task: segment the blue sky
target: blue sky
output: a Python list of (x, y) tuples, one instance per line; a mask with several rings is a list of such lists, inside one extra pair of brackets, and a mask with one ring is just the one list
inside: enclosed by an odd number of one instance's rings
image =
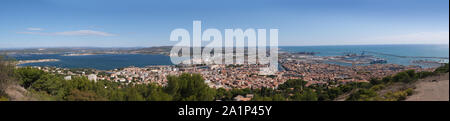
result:
[(157, 1), (131, 0), (16, 0), (1, 0), (0, 5), (0, 48), (51, 47), (142, 47), (169, 45), (176, 44), (169, 41), (170, 32), (177, 28), (185, 28), (192, 31), (192, 20), (202, 20), (202, 30), (209, 28), (216, 28), (220, 30), (227, 29), (243, 28), (279, 29), (279, 44), (283, 46), (288, 45), (296, 45), (300, 46), (311, 45), (347, 45), (370, 44), (448, 44), (449, 38), (449, 0), (443, 0), (219, 0), (161, 0)]

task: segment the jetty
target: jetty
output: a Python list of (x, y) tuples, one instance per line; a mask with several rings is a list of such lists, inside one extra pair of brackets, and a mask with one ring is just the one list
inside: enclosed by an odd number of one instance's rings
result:
[(403, 58), (422, 58), (437, 59), (449, 59), (449, 57), (433, 57), (429, 56), (431, 57), (425, 56), (405, 56), (390, 54), (377, 52), (367, 51), (362, 51), (365, 52), (375, 54), (389, 56)]

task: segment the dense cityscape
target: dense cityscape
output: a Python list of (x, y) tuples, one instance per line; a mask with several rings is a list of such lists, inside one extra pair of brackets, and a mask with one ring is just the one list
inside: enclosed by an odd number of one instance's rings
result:
[[(328, 57), (320, 57), (300, 54), (303, 58), (298, 58), (299, 54), (286, 54), (280, 58), (281, 68), (275, 75), (258, 75), (259, 68), (264, 67), (264, 65), (246, 64), (224, 65), (163, 65), (140, 67), (128, 67), (106, 71), (91, 69), (74, 69), (51, 67), (34, 67), (45, 71), (65, 75), (67, 80), (70, 80), (72, 76), (84, 76), (94, 81), (103, 80), (128, 84), (155, 84), (163, 86), (167, 85), (167, 76), (172, 75), (180, 75), (183, 73), (194, 73), (201, 74), (204, 78), (206, 83), (212, 88), (223, 88), (228, 89), (237, 88), (241, 89), (248, 88), (260, 88), (262, 87), (276, 89), (278, 85), (290, 79), (301, 79), (307, 81), (307, 85), (318, 84), (325, 84), (331, 82), (339, 83), (358, 82), (368, 82), (373, 78), (380, 78), (391, 75), (407, 70), (416, 70), (417, 72), (426, 71), (433, 71), (435, 68), (424, 68), (414, 65), (406, 66), (395, 64), (385, 64), (381, 63), (349, 66), (327, 63), (323, 60), (317, 58), (330, 58)], [(89, 72), (84, 70), (90, 70)]]

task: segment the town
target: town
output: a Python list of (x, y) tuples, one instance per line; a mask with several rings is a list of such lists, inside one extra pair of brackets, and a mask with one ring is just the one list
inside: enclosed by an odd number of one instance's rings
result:
[(128, 84), (155, 84), (163, 86), (167, 85), (167, 81), (166, 77), (170, 75), (180, 75), (183, 73), (197, 73), (202, 75), (207, 85), (212, 88), (221, 88), (228, 89), (237, 88), (241, 89), (246, 88), (260, 88), (262, 87), (276, 89), (278, 85), (290, 79), (302, 79), (308, 82), (307, 85), (318, 84), (343, 84), (351, 82), (368, 82), (373, 78), (380, 78), (394, 74), (403, 71), (412, 69), (418, 72), (423, 71), (433, 71), (434, 68), (424, 68), (412, 65), (408, 66), (393, 64), (375, 63), (377, 64), (357, 65), (347, 66), (338, 64), (326, 63), (327, 57), (321, 57), (296, 53), (290, 54), (283, 53), (280, 57), (280, 70), (273, 75), (259, 75), (259, 69), (267, 65), (251, 64), (224, 64), (206, 65), (202, 64), (192, 65), (160, 65), (141, 67), (129, 67), (105, 71), (92, 69), (74, 69), (50, 67), (34, 67), (47, 72), (64, 75), (66, 80), (70, 80), (74, 76), (83, 76), (93, 81), (103, 80)]

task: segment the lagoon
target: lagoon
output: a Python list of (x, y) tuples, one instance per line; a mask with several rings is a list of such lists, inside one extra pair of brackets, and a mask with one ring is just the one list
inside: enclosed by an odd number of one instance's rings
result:
[[(364, 53), (377, 57), (386, 59), (388, 63), (404, 65), (417, 65), (427, 67), (426, 65), (420, 65), (411, 62), (415, 60), (427, 60), (448, 62), (449, 52), (449, 45), (349, 45), (345, 46), (285, 46), (279, 47), (280, 51), (295, 52), (318, 52), (317, 56), (335, 56), (344, 55), (348, 53), (353, 53), (362, 54), (363, 51), (378, 52), (376, 53)], [(137, 54), (114, 54), (92, 55), (70, 56), (65, 56), (58, 54), (42, 54), (38, 55), (8, 55), (18, 60), (29, 60), (52, 59), (57, 59), (60, 61), (50, 62), (32, 63), (22, 64), (19, 66), (49, 66), (67, 68), (90, 68), (102, 70), (109, 70), (133, 66), (138, 67), (143, 67), (153, 65), (173, 65), (171, 62), (170, 57), (165, 55)], [(406, 58), (384, 55), (383, 54), (397, 55), (402, 56), (415, 56), (438, 57), (443, 57), (448, 59), (418, 58)], [(384, 53), (382, 54), (376, 54), (378, 53)]]

